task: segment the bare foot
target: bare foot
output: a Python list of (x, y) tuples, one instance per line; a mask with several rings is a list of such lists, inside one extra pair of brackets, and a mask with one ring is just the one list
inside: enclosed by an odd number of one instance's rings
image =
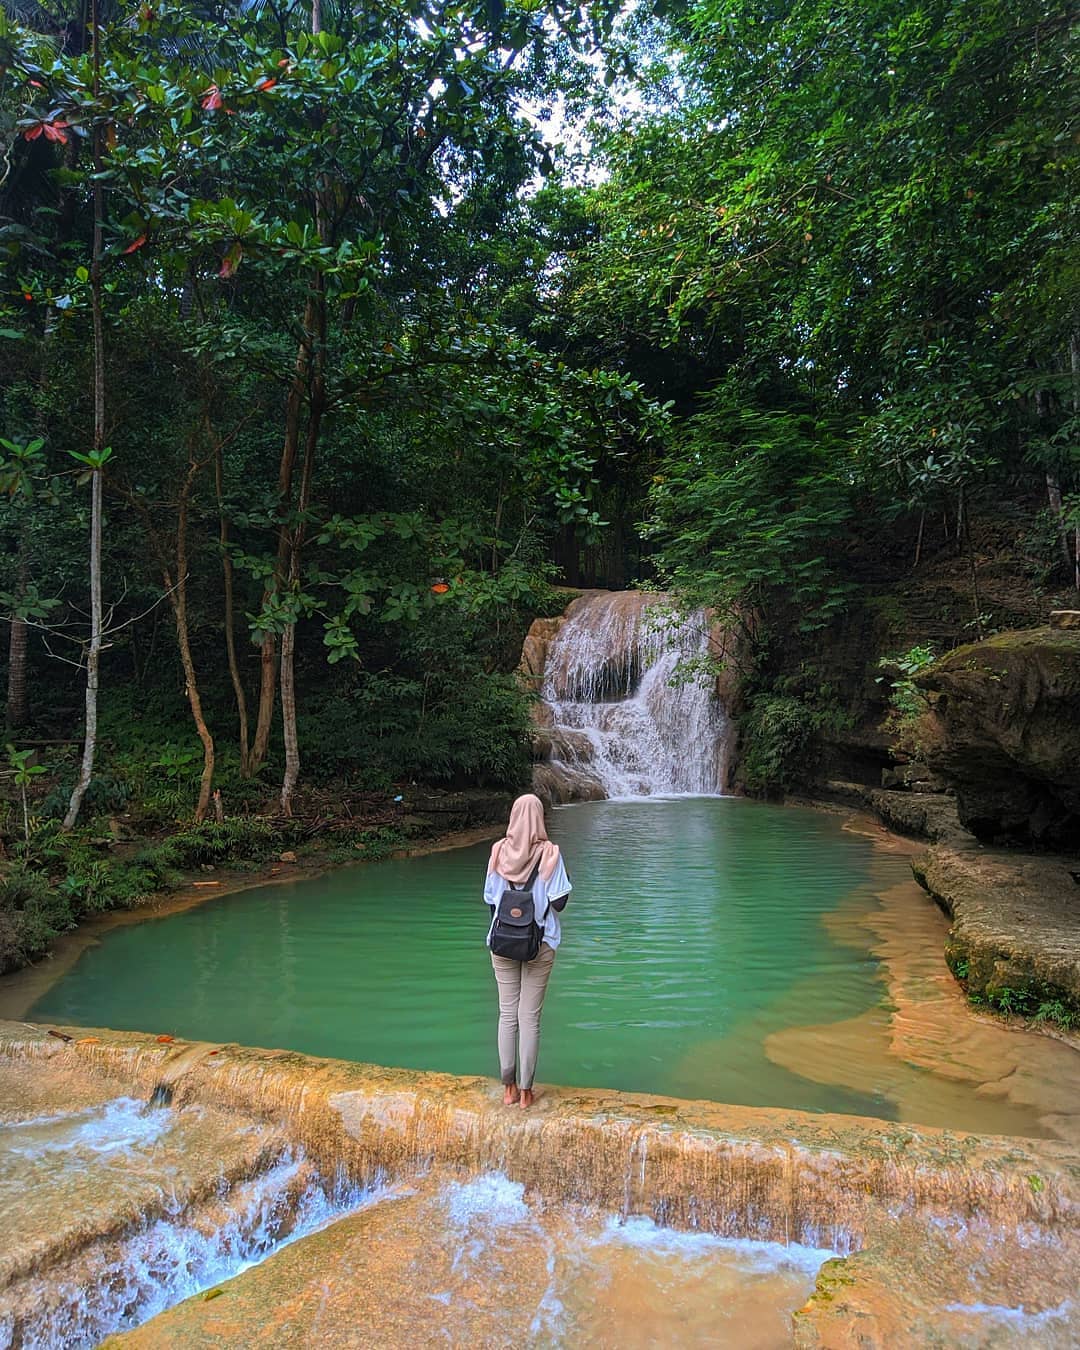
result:
[(519, 1104), (522, 1109), (528, 1109), (533, 1105), (535, 1098), (533, 1090), (529, 1089), (522, 1089), (520, 1093), (520, 1099)]
[(512, 1085), (504, 1085), (504, 1105), (512, 1105), (518, 1103), (519, 1099), (519, 1092), (516, 1086)]

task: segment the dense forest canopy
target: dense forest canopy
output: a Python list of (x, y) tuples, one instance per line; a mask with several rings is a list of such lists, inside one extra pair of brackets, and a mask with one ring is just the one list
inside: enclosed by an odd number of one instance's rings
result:
[[(762, 659), (778, 632), (825, 628), (855, 604), (868, 576), (901, 575), (946, 537), (967, 570), (974, 635), (988, 622), (979, 590), (979, 526), (1012, 506), (1036, 585), (1065, 591), (1080, 580), (1080, 272), (1077, 261), (1076, 23), (1068, 7), (1043, 0), (748, 4), (709, 0), (634, 5), (413, 3), (210, 6), (150, 3), (65, 7), (10, 0), (0, 14), (1, 596), (9, 636), (7, 720), (16, 783), (43, 769), (35, 829), (90, 820), (127, 799), (158, 803), (160, 821), (207, 813), (215, 786), (233, 812), (276, 798), (288, 813), (298, 785), (341, 781), (379, 792), (402, 780), (515, 784), (525, 771), (525, 706), (511, 674), (528, 619), (563, 607), (551, 585), (654, 583), (753, 623)], [(31, 822), (14, 811), (9, 835), (32, 849)]]

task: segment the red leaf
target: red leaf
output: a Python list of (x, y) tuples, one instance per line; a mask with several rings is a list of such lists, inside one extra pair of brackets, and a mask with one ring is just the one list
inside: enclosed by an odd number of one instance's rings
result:
[(257, 85), (257, 89), (261, 91), (267, 91), (276, 86), (278, 82), (276, 78), (268, 77)]
[(44, 84), (38, 81), (34, 80), (29, 80), (30, 87), (39, 89), (43, 89), (45, 88)]
[(123, 250), (124, 255), (131, 254), (143, 246), (147, 242), (148, 236), (144, 233)]
[(216, 85), (211, 85), (204, 93), (201, 101), (201, 105), (204, 110), (213, 111), (220, 109), (223, 105), (223, 101), (221, 93)]
[(44, 128), (43, 124), (38, 124), (35, 126), (27, 129), (24, 133), (24, 138), (28, 141), (33, 141), (42, 135)]
[(56, 119), (43, 125), (44, 135), (49, 141), (67, 144), (68, 140), (67, 130), (68, 124), (60, 119)]
[(225, 255), (219, 270), (219, 277), (227, 279), (234, 276), (243, 256), (243, 250), (240, 244), (234, 244)]

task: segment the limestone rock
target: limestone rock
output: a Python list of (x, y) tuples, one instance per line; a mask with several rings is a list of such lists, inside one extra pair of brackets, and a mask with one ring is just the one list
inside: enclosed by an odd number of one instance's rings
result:
[(916, 683), (931, 699), (923, 736), (928, 767), (955, 791), (960, 824), (987, 842), (1063, 848), (1080, 844), (1080, 630), (1046, 628), (1001, 634), (954, 650), (916, 677)]
[(548, 806), (577, 801), (589, 801), (604, 800), (606, 794), (599, 780), (578, 768), (570, 769), (557, 762), (546, 761), (535, 764), (533, 771), (533, 790)]
[(589, 761), (594, 755), (594, 744), (586, 732), (562, 727), (550, 730), (536, 729), (531, 736), (531, 745), (534, 758), (538, 760), (557, 760), (576, 764)]
[(539, 699), (530, 705), (529, 714), (531, 725), (538, 729), (550, 729), (555, 725), (554, 711), (551, 705)]
[(553, 618), (539, 618), (534, 620), (524, 640), (518, 672), (529, 688), (538, 692), (542, 684), (548, 649), (564, 620), (564, 615)]
[(971, 839), (961, 829), (957, 816), (955, 799), (950, 796), (908, 791), (893, 791), (878, 789), (866, 793), (867, 801), (886, 827), (898, 833), (935, 842), (959, 838)]
[(1080, 925), (1075, 921), (1080, 903), (1080, 857), (1025, 855), (1003, 850), (981, 849), (971, 843), (958, 847), (948, 843), (933, 848), (912, 863), (916, 878), (952, 918), (953, 926), (945, 947), (951, 968), (962, 971), (969, 992), (984, 993), (1002, 989), (1033, 990), (1043, 999), (1059, 998), (1068, 1006), (1080, 1009)]
[(909, 761), (900, 763), (882, 770), (881, 785), (883, 789), (907, 790), (912, 792), (935, 794), (947, 791), (948, 785), (940, 776), (932, 774), (921, 761)]
[(1050, 612), (1050, 627), (1057, 629), (1075, 630), (1080, 628), (1080, 610), (1059, 610)]

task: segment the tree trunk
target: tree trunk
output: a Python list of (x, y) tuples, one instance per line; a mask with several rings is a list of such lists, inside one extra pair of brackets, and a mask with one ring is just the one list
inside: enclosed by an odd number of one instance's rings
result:
[(222, 559), (224, 599), (224, 626), (228, 665), (236, 701), (239, 725), (240, 771), (243, 778), (251, 777), (248, 713), (245, 692), (236, 650), (234, 610), (234, 574), (228, 550), (229, 540), (229, 528), (223, 505), (223, 489), (224, 471), (221, 438), (215, 438), (215, 486), (219, 517), (219, 537)]
[[(1074, 327), (1070, 334), (1070, 368), (1072, 380), (1072, 403), (1074, 416), (1080, 414), (1080, 328)], [(1080, 593), (1080, 521), (1074, 528), (1074, 548), (1073, 565), (1074, 587)]]
[[(203, 464), (196, 458), (193, 444), (187, 470), (179, 494), (174, 555), (170, 556), (146, 506), (137, 495), (130, 495), (129, 500), (142, 517), (152, 550), (158, 560), (165, 594), (173, 611), (178, 650), (185, 679), (185, 690), (197, 734), (203, 746), (204, 762), (194, 817), (197, 823), (203, 821), (208, 811), (215, 765), (215, 745), (204, 716), (191, 647), (187, 603), (188, 561), (188, 526), (190, 502), (194, 481)], [(175, 561), (175, 581), (173, 567), (173, 557)]]
[(9, 641), (9, 661), (6, 712), (6, 725), (8, 730), (17, 730), (28, 722), (27, 673), (28, 629), (24, 620), (12, 617)]
[[(101, 562), (103, 501), (102, 469), (92, 471), (90, 572), (91, 614), (90, 640), (86, 656), (85, 715), (84, 747), (79, 777), (75, 785), (63, 823), (63, 830), (72, 830), (77, 820), (83, 799), (92, 778), (96, 747), (99, 671), (103, 621)], [(100, 286), (94, 319), (95, 345), (100, 327)], [(95, 403), (99, 402), (97, 394), (98, 375), (95, 371)], [(95, 428), (95, 442), (99, 439)]]
[(982, 617), (981, 599), (978, 582), (977, 570), (970, 530), (969, 512), (965, 511), (963, 523), (964, 537), (969, 563), (974, 613), (974, 623), (977, 639), (981, 641), (984, 636)]
[(172, 602), (176, 625), (178, 645), (185, 678), (185, 690), (198, 735), (203, 746), (204, 763), (195, 815), (195, 822), (201, 822), (205, 819), (209, 805), (215, 762), (214, 742), (204, 717), (191, 650), (187, 610), (187, 540), (188, 506), (191, 487), (198, 466), (193, 461), (183, 488), (178, 513), (176, 554), (177, 572), (175, 588), (171, 586), (167, 567), (164, 572), (166, 588)]
[[(316, 328), (311, 358), (312, 379), (308, 422), (298, 504), (298, 521), (290, 542), (289, 581), (291, 593), (298, 594), (300, 587), (300, 562), (305, 526), (304, 517), (310, 503), (314, 464), (325, 401), (326, 300), (324, 279), (320, 276), (313, 281), (316, 298)], [(285, 815), (291, 815), (291, 800), (300, 772), (300, 757), (297, 731), (294, 665), (296, 616), (283, 632), (281, 648), (281, 692), (285, 765), (281, 791), (281, 804)]]
[[(6, 726), (8, 730), (15, 730), (25, 725), (29, 717), (27, 686), (28, 627), (24, 619), (12, 616), (10, 624), (6, 713)], [(28, 567), (26, 530), (25, 525), (20, 532), (18, 574), (18, 596), (20, 601), (25, 593), (28, 578)]]
[(285, 755), (285, 769), (282, 782), (280, 798), (283, 814), (292, 817), (291, 799), (299, 775), (300, 763), (296, 724), (296, 708), (294, 678), (295, 623), (287, 625), (282, 635), (280, 692), (283, 722), (283, 736)]
[[(102, 571), (103, 471), (99, 466), (91, 472), (91, 514), (90, 569), (91, 617), (90, 639), (86, 654), (85, 733), (83, 755), (79, 774), (63, 822), (64, 831), (73, 829), (92, 777), (96, 747), (100, 655), (103, 638)], [(93, 128), (94, 160), (92, 265), (91, 270), (91, 306), (92, 310), (94, 407), (93, 447), (97, 455), (105, 449), (105, 394), (102, 269), (104, 200), (101, 179), (101, 127), (99, 118)], [(92, 0), (91, 13), (93, 56), (93, 96), (96, 105), (100, 97), (100, 37), (97, 0)]]
[(267, 633), (263, 639), (260, 650), (260, 687), (255, 732), (248, 763), (247, 777), (252, 777), (259, 771), (266, 759), (272, 726), (276, 687), (276, 671), (277, 651), (275, 634)]
[[(305, 338), (312, 342), (307, 351), (306, 373), (310, 380), (308, 420), (296, 527), (288, 541), (288, 572), (290, 591), (295, 598), (300, 591), (300, 557), (304, 532), (304, 517), (309, 504), (314, 462), (325, 398), (325, 347), (327, 332), (327, 313), (325, 279), (320, 272), (313, 277), (305, 310)], [(294, 666), (296, 613), (283, 631), (281, 647), (281, 693), (285, 763), (281, 792), (281, 806), (286, 815), (292, 815), (291, 800), (300, 773), (300, 759), (296, 721), (295, 678)], [(325, 203), (325, 182), (317, 181), (315, 185), (315, 206), (316, 228), (321, 244), (327, 244), (329, 235)], [(311, 30), (316, 36), (322, 30), (322, 0), (311, 0)]]
[[(273, 584), (263, 595), (263, 604), (267, 604), (274, 593), (283, 594), (288, 580), (291, 537), (288, 518), (293, 476), (299, 446), (303, 405), (306, 396), (311, 362), (312, 336), (318, 326), (315, 297), (312, 292), (306, 300), (302, 324), (302, 334), (286, 405), (285, 432), (279, 470), (278, 492), (279, 508), (283, 516), (279, 526), (277, 556)], [(257, 773), (266, 759), (272, 726), (276, 675), (276, 635), (267, 631), (261, 645), (260, 691), (256, 727), (250, 758), (250, 775)]]
[[(1049, 507), (1054, 520), (1058, 538), (1059, 550), (1066, 568), (1071, 568), (1073, 561), (1070, 551), (1068, 539), (1068, 527), (1064, 518), (1062, 494), (1059, 477), (1054, 469), (1046, 468), (1045, 477)], [(1047, 396), (1045, 391), (1040, 390), (1035, 393), (1036, 416), (1040, 421), (1047, 416)]]
[(1055, 472), (1047, 470), (1045, 475), (1048, 499), (1051, 512), (1054, 517), (1060, 551), (1066, 568), (1071, 568), (1073, 564), (1068, 538), (1068, 525), (1064, 518), (1062, 492), (1059, 480)]

